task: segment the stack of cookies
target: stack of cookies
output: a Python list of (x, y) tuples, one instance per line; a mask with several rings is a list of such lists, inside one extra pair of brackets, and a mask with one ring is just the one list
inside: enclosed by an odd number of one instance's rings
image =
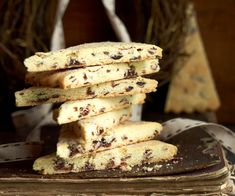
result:
[(103, 43), (95, 43), (85, 44), (53, 52), (43, 53), (38, 53), (26, 59), (24, 63), (27, 68), (26, 82), (34, 87), (32, 87), (16, 92), (16, 106), (30, 106), (47, 103), (63, 103), (54, 112), (54, 118), (61, 126), (60, 135), (58, 140), (56, 153), (39, 158), (35, 161), (33, 169), (44, 174), (50, 174), (76, 172), (117, 168), (125, 170), (130, 170), (133, 166), (145, 163), (157, 162), (172, 159), (177, 152), (177, 147), (154, 139), (161, 133), (162, 127), (158, 122), (130, 121), (132, 106), (138, 104), (143, 104), (145, 99), (145, 94), (156, 91), (157, 81), (140, 77), (143, 75), (154, 73), (159, 71), (158, 61), (162, 54), (162, 50), (158, 47), (153, 45), (138, 43), (101, 42)]

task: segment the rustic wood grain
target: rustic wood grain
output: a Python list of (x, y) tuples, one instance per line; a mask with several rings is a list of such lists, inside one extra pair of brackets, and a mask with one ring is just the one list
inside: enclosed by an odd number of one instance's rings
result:
[(228, 177), (228, 172), (226, 168), (220, 168), (222, 169), (210, 173), (206, 171), (205, 175), (198, 175), (197, 178), (192, 178), (196, 176), (175, 176), (174, 179), (171, 177), (157, 177), (139, 178), (135, 178), (101, 179), (80, 179), (58, 178), (55, 175), (54, 178), (49, 178), (41, 176), (40, 178), (25, 178), (17, 177), (5, 178), (0, 178), (0, 186), (1, 194), (33, 194), (36, 190), (37, 194), (64, 194), (93, 193), (126, 194), (155, 193), (184, 193), (186, 194), (198, 192), (199, 193), (207, 193), (220, 192), (220, 186), (225, 183)]
[(218, 0), (193, 0), (197, 13), (198, 22), (199, 24), (202, 37), (207, 54), (208, 58), (217, 88), (222, 104), (220, 108), (217, 113), (219, 123), (235, 123), (234, 113), (235, 109), (235, 79), (234, 75), (235, 71), (235, 62), (234, 58), (235, 44), (235, 0), (226, 0), (222, 1)]
[(66, 47), (75, 45), (88, 42), (107, 41), (113, 41), (117, 40), (115, 33), (114, 33), (107, 17), (103, 6), (101, 1), (87, 0), (86, 1), (80, 0), (70, 0), (70, 2), (63, 18), (63, 21), (65, 37)]
[[(210, 154), (201, 153), (208, 147), (199, 139), (210, 136), (200, 129), (196, 128), (189, 131), (182, 133), (168, 141), (168, 142), (179, 145), (179, 151), (178, 158), (184, 153), (183, 159), (176, 159), (172, 161), (177, 163), (167, 162), (163, 163), (163, 170), (151, 171), (141, 171), (145, 167), (139, 166), (140, 170), (127, 173), (121, 173), (121, 171), (113, 170), (107, 170), (102, 172), (94, 171), (69, 174), (47, 175), (41, 175), (33, 171), (32, 168), (33, 161), (29, 161), (1, 164), (0, 171), (0, 194), (33, 194), (36, 190), (38, 195), (47, 194), (76, 194), (80, 193), (91, 194), (103, 193), (122, 194), (132, 194), (161, 193), (168, 194), (182, 193), (186, 194), (193, 193), (213, 193), (220, 192), (220, 186), (225, 183), (228, 177), (228, 169), (224, 161), (223, 155), (220, 146), (215, 143), (215, 146), (210, 150)], [(136, 172), (141, 175), (136, 175)]]

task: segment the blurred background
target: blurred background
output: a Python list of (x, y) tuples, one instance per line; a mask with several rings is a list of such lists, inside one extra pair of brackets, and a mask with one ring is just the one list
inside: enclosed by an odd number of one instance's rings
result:
[[(191, 0), (117, 0), (115, 9), (117, 16), (123, 21), (132, 41), (152, 43), (160, 46), (164, 50), (160, 73), (149, 77), (156, 78), (159, 82), (159, 88), (157, 92), (149, 96), (143, 111), (143, 119), (150, 119), (160, 118), (164, 120), (164, 116), (193, 116), (208, 120), (215, 121), (227, 125), (235, 125), (235, 65), (234, 61), (235, 41), (235, 0), (229, 0)], [(25, 87), (24, 78), (26, 71), (23, 65), (23, 59), (39, 51), (49, 51), (51, 47), (51, 39), (58, 14), (59, 0), (37, 0), (33, 1), (19, 0), (0, 0), (0, 122), (2, 129), (13, 129), (11, 115), (15, 111), (20, 109), (15, 107), (14, 92)], [(62, 18), (65, 47), (81, 44), (86, 42), (111, 41), (120, 41), (111, 24), (102, 1), (83, 0), (70, 0)], [(183, 81), (181, 86), (176, 85), (177, 81)], [(188, 76), (189, 82), (183, 76)], [(195, 95), (199, 95), (198, 99)]]

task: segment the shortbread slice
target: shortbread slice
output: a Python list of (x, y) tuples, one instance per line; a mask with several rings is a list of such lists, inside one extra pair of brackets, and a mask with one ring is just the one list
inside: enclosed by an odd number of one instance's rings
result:
[(34, 55), (30, 57), (25, 59), (24, 63), (26, 67), (28, 72), (34, 72), (64, 69), (79, 67), (84, 67), (88, 66), (118, 63), (123, 63), (135, 61), (140, 61), (144, 60), (149, 59), (161, 58), (162, 54), (162, 49), (154, 45), (141, 43), (134, 43), (112, 42), (102, 42), (98, 43), (92, 43), (84, 44), (56, 51), (46, 52), (38, 52)]
[(60, 157), (66, 159), (70, 158), (74, 158), (82, 155), (85, 153), (90, 153), (96, 151), (96, 152), (110, 149), (122, 146), (140, 142), (154, 139), (159, 135), (162, 130), (162, 125), (156, 122), (136, 121), (127, 121), (119, 125), (108, 131), (100, 137), (100, 136), (87, 143), (81, 143), (81, 138), (77, 136), (71, 126), (67, 127), (71, 124), (64, 125), (60, 131), (59, 139), (57, 145), (57, 150), (56, 154)]
[(63, 103), (58, 109), (54, 110), (53, 115), (54, 120), (59, 124), (63, 124), (68, 123), (86, 118), (114, 110), (116, 110), (137, 104), (143, 104), (146, 96), (145, 94), (137, 94), (133, 95), (115, 97), (99, 98), (75, 101), (71, 101)]
[(155, 91), (157, 86), (157, 81), (140, 77), (135, 78), (126, 79), (99, 84), (91, 86), (71, 89), (50, 88), (42, 87), (33, 87), (19, 91), (15, 92), (16, 102), (16, 106), (30, 106), (48, 103), (58, 103), (62, 102), (80, 100), (99, 97), (111, 97), (127, 95), (131, 95), (139, 93), (149, 93)]
[(115, 64), (95, 66), (89, 67), (81, 68), (66, 70), (55, 71), (43, 72), (31, 72), (27, 73), (26, 78), (26, 83), (31, 84), (34, 86), (55, 87), (66, 89), (71, 88), (76, 88), (84, 86), (92, 85), (106, 82), (111, 81), (135, 77), (155, 73), (159, 71), (158, 59), (154, 59), (152, 60), (147, 60), (138, 62), (126, 63)]
[(75, 173), (83, 171), (100, 170), (110, 169), (115, 168), (120, 168), (123, 170), (131, 170), (133, 166), (137, 165), (141, 165), (144, 163), (150, 163), (154, 162), (156, 163), (162, 161), (172, 160), (177, 153), (177, 148), (176, 146), (159, 141), (155, 140), (148, 141), (129, 145), (104, 151), (97, 152), (96, 154), (90, 155), (85, 155), (72, 159), (64, 159), (60, 158), (53, 154), (38, 158), (34, 163), (33, 169), (43, 174), (51, 174), (68, 173), (73, 172)]
[(127, 120), (131, 117), (131, 107), (112, 111), (95, 116), (85, 119), (73, 123), (74, 125), (74, 131), (81, 140), (82, 143), (86, 143), (88, 145), (92, 145), (94, 140), (96, 140), (108, 131), (121, 123)]

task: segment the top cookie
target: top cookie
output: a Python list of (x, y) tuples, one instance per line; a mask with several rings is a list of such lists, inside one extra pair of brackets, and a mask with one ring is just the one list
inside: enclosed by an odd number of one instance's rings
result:
[(162, 49), (154, 45), (148, 44), (140, 43), (108, 42), (100, 42), (98, 43), (92, 43), (84, 44), (56, 51), (48, 52), (38, 52), (34, 55), (30, 57), (25, 59), (24, 63), (27, 69), (27, 71), (32, 72), (47, 71), (52, 70), (65, 69), (79, 67), (99, 65), (106, 64), (118, 63), (122, 63), (136, 61), (140, 61), (148, 59), (161, 58), (162, 56)]

